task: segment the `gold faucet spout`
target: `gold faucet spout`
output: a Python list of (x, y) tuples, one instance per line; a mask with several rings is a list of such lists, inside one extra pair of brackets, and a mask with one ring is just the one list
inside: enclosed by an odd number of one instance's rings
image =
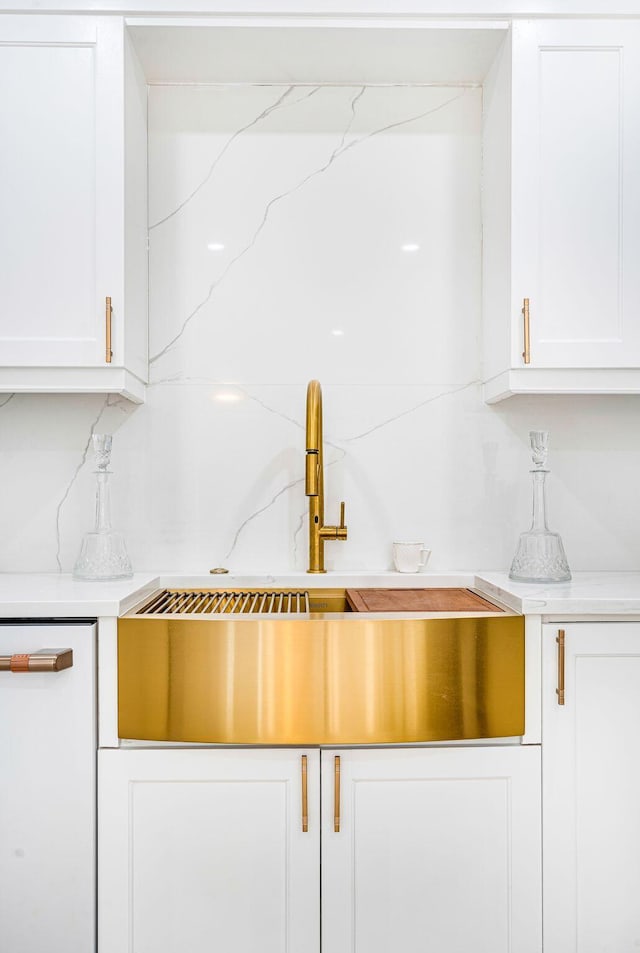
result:
[(309, 573), (324, 573), (324, 544), (326, 540), (347, 540), (347, 528), (344, 521), (344, 501), (341, 505), (340, 526), (324, 526), (323, 434), (322, 411), (322, 396), (320, 382), (312, 379), (307, 386), (306, 415), (306, 448), (305, 493), (309, 500)]
[(308, 497), (318, 497), (321, 491), (323, 462), (322, 453), (322, 397), (320, 384), (317, 380), (313, 380), (308, 383), (307, 392), (306, 415), (306, 455), (305, 492)]
[(308, 384), (307, 391), (306, 414), (306, 448), (307, 452), (320, 452), (322, 448), (322, 395), (320, 382), (316, 380), (311, 380)]

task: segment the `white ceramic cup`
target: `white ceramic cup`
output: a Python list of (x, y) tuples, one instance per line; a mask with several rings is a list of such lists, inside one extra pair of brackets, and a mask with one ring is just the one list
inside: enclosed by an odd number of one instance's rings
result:
[(425, 548), (423, 542), (393, 542), (393, 559), (395, 567), (398, 572), (416, 573), (425, 567), (431, 554), (430, 550)]

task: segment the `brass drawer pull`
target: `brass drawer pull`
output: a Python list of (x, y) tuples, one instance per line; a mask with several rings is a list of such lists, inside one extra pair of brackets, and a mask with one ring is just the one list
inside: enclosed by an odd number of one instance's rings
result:
[(307, 766), (307, 756), (303, 755), (301, 758), (301, 770), (302, 792), (302, 832), (308, 832), (308, 789)]
[(111, 363), (113, 354), (112, 349), (112, 299), (108, 296), (105, 300), (106, 337), (106, 354), (105, 359), (106, 363)]
[(525, 364), (530, 364), (530, 323), (529, 302), (529, 298), (524, 298), (522, 311), (524, 322), (524, 349), (522, 355)]
[(29, 654), (15, 654), (8, 656), (0, 656), (0, 672), (5, 671), (16, 673), (58, 672), (73, 666), (73, 649), (43, 649)]
[(340, 811), (340, 784), (341, 780), (340, 775), (340, 756), (335, 756), (334, 761), (334, 832), (340, 832), (340, 824), (341, 820)]
[(556, 640), (558, 646), (557, 661), (557, 684), (556, 693), (558, 697), (558, 705), (565, 706), (565, 630), (559, 630)]

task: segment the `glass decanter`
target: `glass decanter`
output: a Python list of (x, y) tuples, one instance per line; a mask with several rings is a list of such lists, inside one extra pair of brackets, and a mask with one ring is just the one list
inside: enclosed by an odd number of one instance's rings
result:
[(96, 457), (96, 517), (95, 530), (84, 534), (79, 555), (73, 570), (73, 578), (91, 580), (112, 580), (129, 578), (134, 575), (122, 534), (111, 529), (109, 480), (112, 472), (108, 470), (110, 461), (112, 444), (112, 434), (92, 434), (93, 447)]
[(546, 517), (545, 481), (549, 470), (545, 467), (548, 449), (548, 432), (540, 431), (531, 431), (530, 437), (533, 465), (532, 473), (533, 487), (533, 507), (531, 528), (520, 535), (518, 547), (509, 572), (509, 578), (516, 581), (536, 583), (550, 583), (570, 581), (571, 574), (560, 535), (548, 530)]

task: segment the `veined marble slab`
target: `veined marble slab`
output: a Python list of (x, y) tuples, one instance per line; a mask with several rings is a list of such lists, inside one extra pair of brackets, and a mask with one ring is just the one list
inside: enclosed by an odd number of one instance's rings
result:
[(134, 568), (175, 567), (200, 575), (219, 564), (237, 573), (302, 573), (307, 565), (307, 500), (304, 494), (305, 390), (309, 378), (321, 380), (324, 402), (326, 521), (336, 523), (341, 499), (346, 501), (347, 542), (326, 544), (325, 563), (330, 572), (362, 578), (372, 567), (391, 568), (393, 539), (422, 540), (432, 552), (429, 570), (508, 566), (531, 513), (529, 430), (550, 430), (549, 526), (561, 534), (572, 570), (640, 566), (638, 487), (640, 452), (637, 397), (519, 397), (490, 408), (482, 400), (479, 361), (481, 293), (481, 89), (469, 87), (377, 86), (190, 86), (153, 86), (149, 97), (151, 383), (141, 407), (116, 397), (16, 394), (0, 398), (0, 570), (69, 573), (95, 514), (95, 483), (91, 433), (113, 433), (112, 515), (114, 528), (123, 532)]
[(509, 579), (508, 574), (491, 572), (476, 574), (475, 585), (489, 596), (497, 598), (522, 614), (547, 615), (640, 615), (640, 572), (575, 572), (570, 582), (555, 584), (518, 583)]

